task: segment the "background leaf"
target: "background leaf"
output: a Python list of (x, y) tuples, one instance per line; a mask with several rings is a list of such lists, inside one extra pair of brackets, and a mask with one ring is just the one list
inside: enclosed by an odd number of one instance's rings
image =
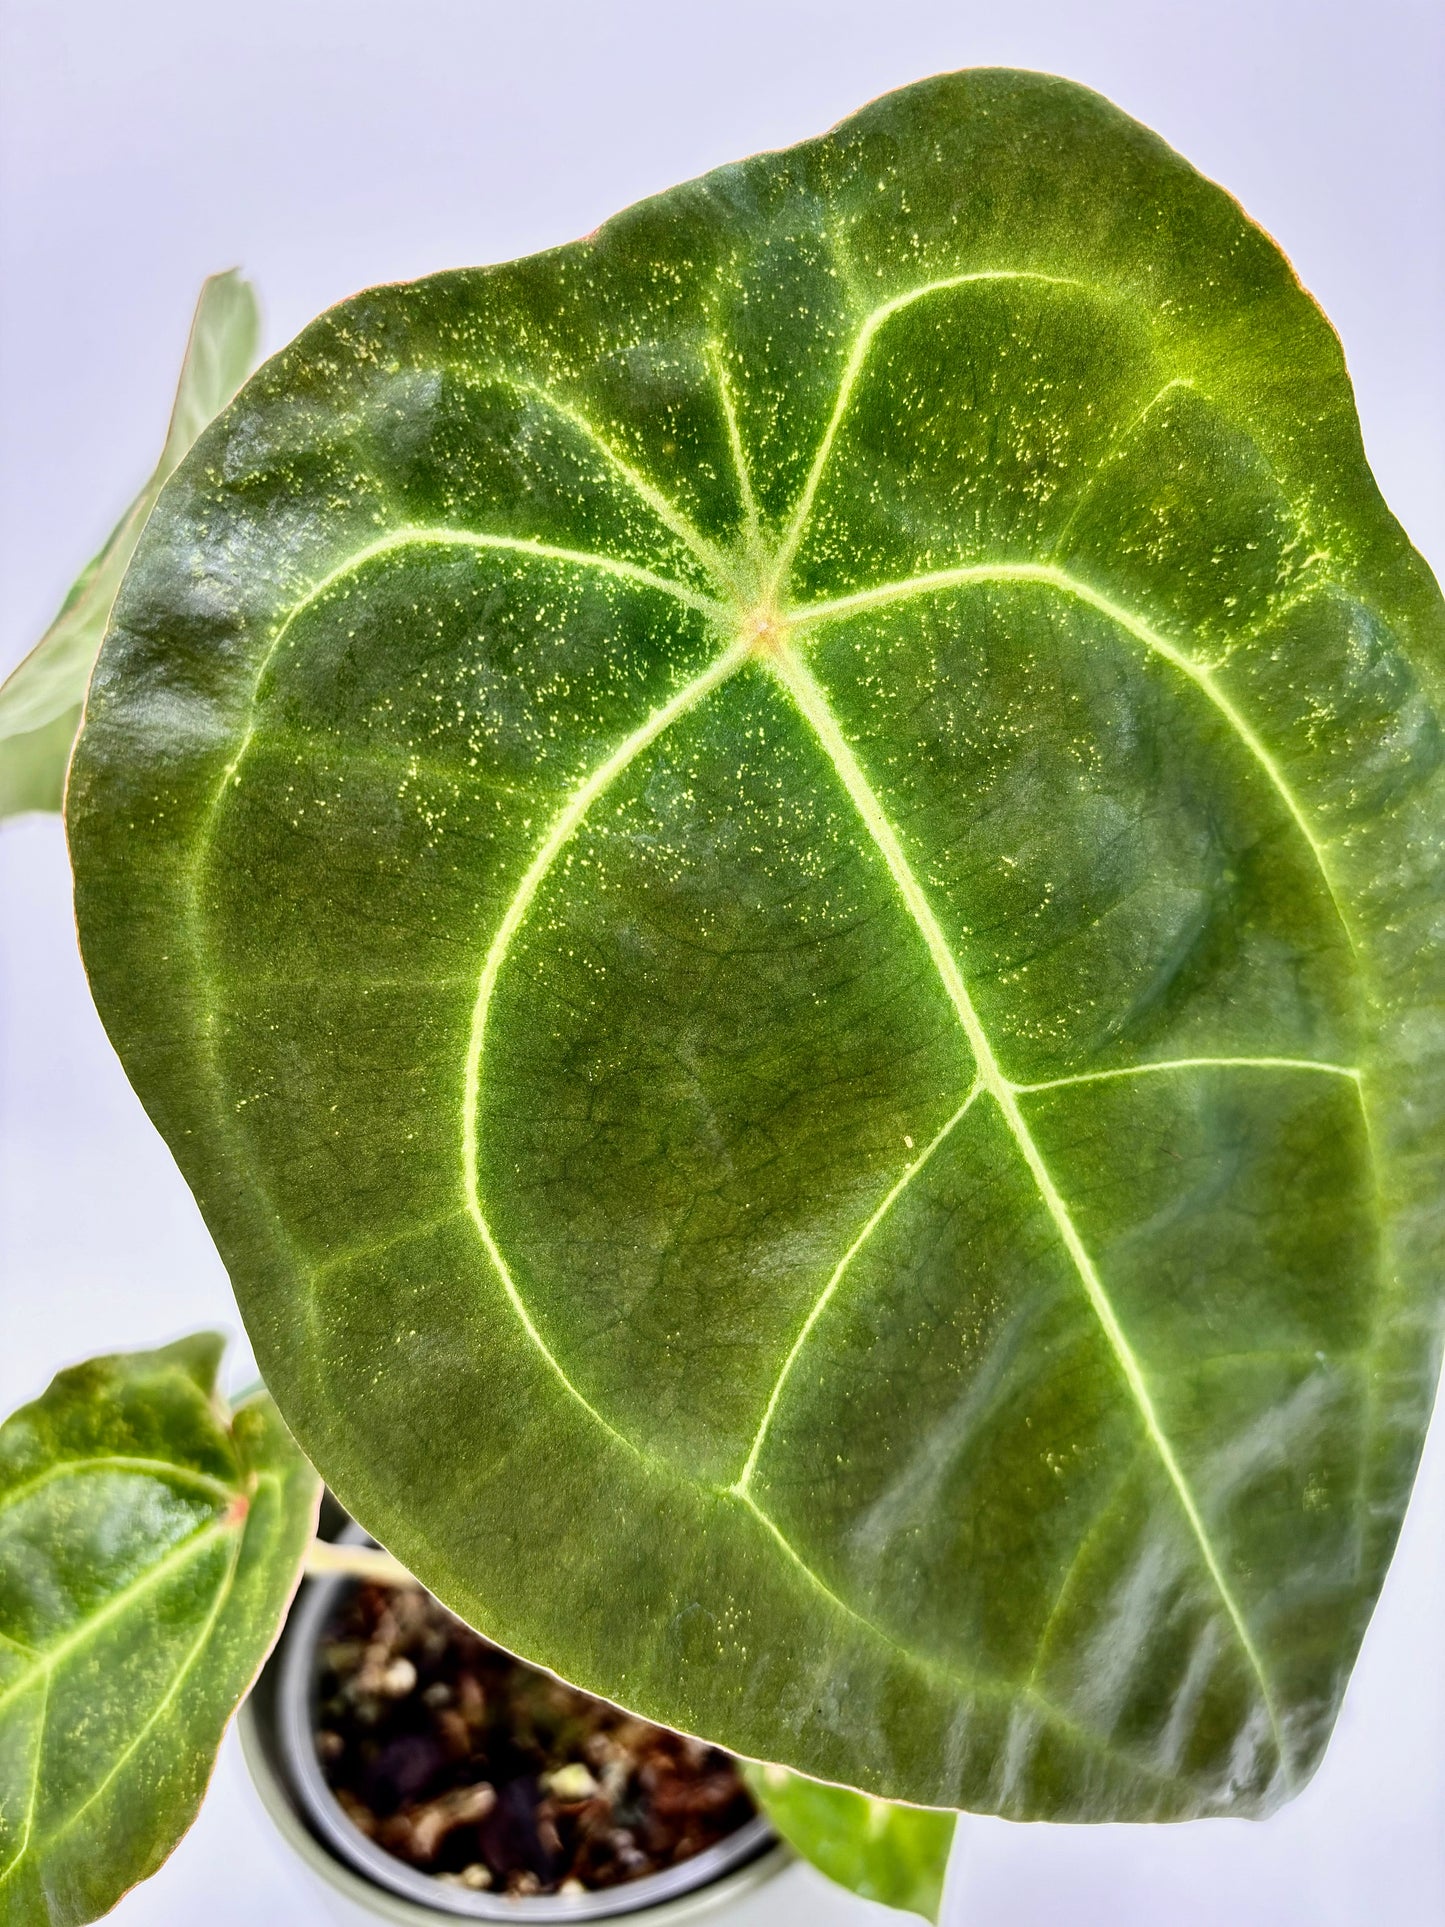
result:
[(81, 720), (82, 707), (77, 703), (38, 728), (0, 738), (0, 819), (32, 811), (59, 811), (63, 806), (65, 776), (74, 739)]
[(937, 1922), (958, 1815), (952, 1812), (904, 1806), (812, 1780), (775, 1766), (748, 1765), (744, 1768), (749, 1787), (780, 1834), (827, 1877), (863, 1897)]
[(229, 1417), (215, 1394), (221, 1338), (202, 1334), (157, 1351), (100, 1358), (57, 1375), (47, 1392), (0, 1425), (0, 1919), (9, 1927), (59, 1927), (93, 1920), (162, 1863), (195, 1817), (225, 1727), (276, 1637), (314, 1527), (320, 1485), (263, 1393), (249, 1398)]
[(44, 637), (0, 685), (0, 818), (30, 810), (60, 809), (66, 769), (91, 671), (121, 578), (162, 486), (206, 424), (230, 401), (253, 365), (259, 343), (259, 313), (253, 288), (233, 269), (207, 279), (202, 288), (192, 322), (167, 435), (158, 465), (101, 550), (84, 569)]
[(454, 1610), (563, 1677), (734, 1751), (911, 1803), (1072, 1820), (1269, 1811), (1319, 1760), (1394, 1541), (1433, 1394), (1441, 1317), (1445, 612), (1368, 474), (1339, 344), (1268, 238), (1153, 136), (1084, 90), (1033, 75), (945, 76), (877, 102), (819, 142), (722, 169), (539, 259), (372, 291), (320, 318), (204, 434), (151, 519), (96, 672), (68, 802), (83, 950), (109, 1034), (200, 1199), (287, 1422), (351, 1511)]

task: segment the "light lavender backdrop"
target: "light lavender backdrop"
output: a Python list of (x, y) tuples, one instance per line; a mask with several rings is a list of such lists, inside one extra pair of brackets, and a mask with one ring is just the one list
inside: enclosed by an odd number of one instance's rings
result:
[[(1341, 331), (1355, 376), (1369, 453), (1390, 503), (1438, 569), (1445, 564), (1445, 13), (1435, 0), (993, 0), (987, 5), (901, 0), (529, 0), (252, 0), (230, 8), (183, 0), (5, 0), (0, 15), (0, 673), (25, 650), (156, 455), (192, 300), (205, 273), (239, 262), (261, 287), (270, 349), (322, 308), (367, 283), (528, 252), (575, 237), (629, 201), (741, 154), (814, 134), (882, 90), (943, 68), (993, 63), (1052, 69), (1101, 88), (1227, 185), (1282, 243)], [(1326, 1765), (1300, 1801), (1265, 1826), (1069, 1829), (966, 1821), (951, 1877), (949, 1919), (960, 1927), (1438, 1927), (1445, 1921), (1445, 1436), (1438, 1425), (1403, 1541)], [(204, 1322), (237, 1328), (228, 1286), (186, 1190), (127, 1087), (94, 1018), (74, 952), (63, 849), (56, 822), (33, 818), (0, 831), (0, 1410), (37, 1391), (57, 1364), (100, 1348), (154, 1342)], [(163, 1874), (121, 1905), (123, 1927), (240, 1927), (262, 1915), (276, 1927), (316, 1919), (315, 1900), (259, 1817), (231, 1748), (200, 1825)], [(882, 1921), (799, 1871), (746, 1921)]]

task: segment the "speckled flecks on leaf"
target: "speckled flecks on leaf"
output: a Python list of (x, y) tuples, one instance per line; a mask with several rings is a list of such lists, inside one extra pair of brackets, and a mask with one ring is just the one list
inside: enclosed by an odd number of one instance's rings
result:
[(83, 945), (102, 1015), (207, 1213), (280, 1407), (343, 1500), (447, 1603), (504, 1645), (657, 1720), (879, 1795), (1035, 1818), (1138, 1819), (1268, 1811), (1317, 1764), (1396, 1535), (1434, 1387), (1442, 1182), (1441, 598), (1371, 482), (1338, 342), (1269, 239), (1156, 138), (1084, 90), (1036, 76), (972, 72), (889, 95), (821, 140), (719, 171), (544, 257), (366, 293), (326, 315), (251, 382), (182, 468), (144, 537), (98, 669), (69, 803)]

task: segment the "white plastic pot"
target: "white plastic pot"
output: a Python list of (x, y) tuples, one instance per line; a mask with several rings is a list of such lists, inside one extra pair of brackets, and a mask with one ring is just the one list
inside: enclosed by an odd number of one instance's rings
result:
[[(386, 1852), (354, 1826), (325, 1781), (315, 1749), (316, 1650), (342, 1589), (354, 1582), (343, 1574), (307, 1580), (293, 1607), (279, 1645), (242, 1710), (239, 1725), (244, 1756), (264, 1806), (290, 1845), (331, 1889), (368, 1917), (428, 1927), (464, 1919), (533, 1923), (643, 1917), (647, 1927), (699, 1920), (779, 1874), (792, 1856), (760, 1816), (690, 1859), (655, 1874), (587, 1895), (511, 1897), (444, 1884)], [(359, 1541), (365, 1537), (351, 1527), (342, 1537)]]

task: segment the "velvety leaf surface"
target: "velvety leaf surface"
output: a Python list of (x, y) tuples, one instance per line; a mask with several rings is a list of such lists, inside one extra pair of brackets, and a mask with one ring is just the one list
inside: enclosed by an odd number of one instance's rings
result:
[(814, 1781), (775, 1766), (746, 1766), (747, 1784), (779, 1833), (801, 1854), (830, 1879), (865, 1898), (937, 1921), (957, 1819), (953, 1812), (906, 1806)]
[(196, 1815), (225, 1726), (274, 1641), (313, 1530), (320, 1485), (263, 1393), (249, 1398), (230, 1416), (215, 1396), (215, 1375), (223, 1340), (203, 1334), (158, 1351), (99, 1358), (58, 1375), (45, 1394), (0, 1425), (0, 1921), (11, 1927), (62, 1927), (95, 1919), (163, 1862)]
[(1369, 477), (1338, 342), (1267, 237), (1153, 136), (1083, 90), (1032, 75), (939, 78), (878, 102), (822, 140), (719, 171), (544, 257), (370, 292), (328, 313), (252, 381), (175, 477), (136, 555), (95, 680), (69, 804), (83, 945), (109, 1031), (202, 1202), (287, 1422), (349, 1507), (447, 1603), (506, 1645), (658, 1720), (880, 1795), (1062, 1819), (1264, 1812), (1318, 1762), (1396, 1535), (1432, 1395), (1439, 1322), (1442, 1098), (1441, 600)]
[(84, 569), (50, 628), (0, 687), (0, 818), (32, 810), (58, 810), (62, 805), (66, 770), (91, 672), (120, 582), (162, 486), (208, 422), (230, 401), (254, 364), (259, 340), (259, 313), (253, 289), (235, 270), (207, 278), (197, 302), (166, 439), (159, 464), (98, 553)]

